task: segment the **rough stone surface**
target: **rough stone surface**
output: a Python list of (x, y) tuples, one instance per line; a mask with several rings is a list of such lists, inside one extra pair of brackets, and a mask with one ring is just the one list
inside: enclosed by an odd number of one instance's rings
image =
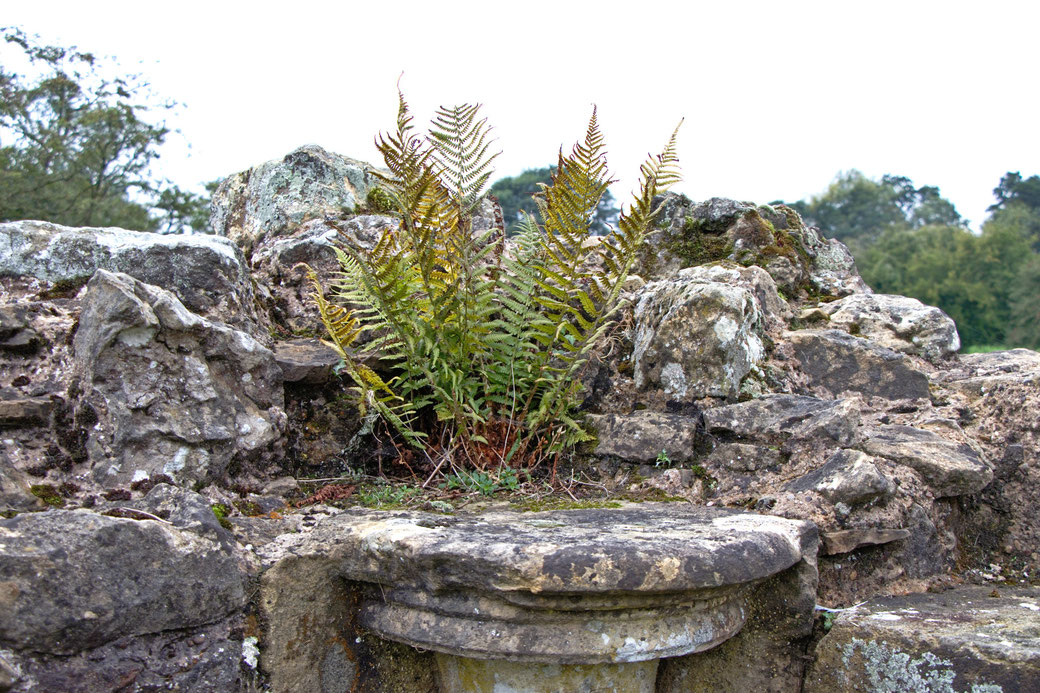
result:
[(52, 405), (51, 399), (42, 397), (33, 398), (0, 399), (0, 428), (15, 428), (41, 425), (49, 421)]
[(647, 279), (667, 278), (685, 267), (723, 260), (758, 266), (765, 270), (782, 290), (790, 296), (812, 293), (834, 296), (871, 292), (856, 270), (852, 255), (840, 241), (823, 239), (815, 228), (806, 228), (798, 214), (786, 206), (756, 205), (722, 198), (713, 198), (697, 204), (682, 195), (665, 195), (661, 217), (661, 227), (649, 234), (636, 262), (635, 273)]
[(334, 368), (340, 361), (340, 357), (331, 347), (316, 339), (299, 339), (276, 342), (273, 349), (275, 359), (282, 371), (283, 381), (289, 383), (322, 384), (328, 380)]
[(31, 278), (51, 284), (85, 282), (99, 269), (125, 273), (147, 283), (161, 286), (172, 292), (192, 311), (258, 334), (260, 321), (255, 309), (251, 281), (241, 251), (227, 239), (208, 235), (166, 235), (113, 228), (71, 228), (40, 221), (21, 221), (0, 224), (0, 275)]
[(44, 505), (41, 500), (30, 493), (30, 478), (10, 463), (6, 455), (0, 452), (0, 513), (37, 509), (42, 509)]
[(246, 604), (243, 580), (234, 557), (216, 543), (160, 522), (108, 517), (87, 512), (54, 510), (43, 513), (25, 513), (0, 522), (0, 543), (4, 546), (0, 567), (0, 642), (9, 647), (53, 654), (69, 654), (103, 645), (120, 637), (193, 627), (219, 621)]
[(217, 543), (229, 551), (234, 547), (234, 539), (230, 532), (221, 525), (214, 513), (210, 501), (196, 492), (159, 482), (145, 496), (137, 500), (125, 502), (121, 505), (146, 511), (165, 520), (180, 530), (187, 531)]
[(858, 450), (842, 450), (829, 457), (823, 466), (789, 483), (786, 488), (792, 491), (815, 491), (833, 503), (843, 503), (854, 505), (890, 498), (895, 492), (894, 483), (882, 474), (870, 456)]
[(824, 239), (815, 228), (806, 228), (802, 235), (803, 241), (812, 259), (809, 279), (814, 289), (821, 294), (832, 296), (846, 296), (852, 294), (868, 294), (873, 291), (863, 280), (856, 269), (854, 259), (847, 246), (836, 239)]
[(698, 418), (683, 415), (640, 411), (626, 415), (612, 414), (586, 416), (585, 423), (596, 432), (597, 442), (594, 454), (602, 456), (615, 456), (631, 462), (654, 462), (662, 453), (672, 462), (680, 462), (692, 459), (696, 454), (695, 447), (698, 441)]
[(255, 246), (269, 236), (290, 232), (308, 220), (350, 214), (359, 205), (364, 204), (368, 193), (375, 183), (373, 168), (369, 164), (330, 152), (316, 145), (306, 145), (290, 153), (280, 160), (271, 161), (224, 179), (213, 196), (210, 224), (213, 231), (234, 241), (249, 255)]
[(900, 691), (930, 693), (940, 691), (974, 691), (978, 693), (1024, 693), (1040, 690), (1040, 596), (1035, 589), (1021, 588), (963, 587), (939, 594), (924, 594), (879, 598), (859, 608), (838, 615), (827, 635), (817, 644), (814, 661), (806, 680), (805, 693), (830, 693), (834, 691)]
[(925, 305), (916, 299), (907, 297), (879, 294), (856, 294), (828, 303), (821, 304), (819, 309), (829, 316), (831, 325), (841, 327), (847, 331), (867, 338), (877, 344), (901, 352), (920, 355), (935, 363), (957, 352), (960, 348), (960, 341), (955, 324), (949, 316), (940, 309)]
[(152, 634), (125, 636), (105, 645), (72, 655), (56, 655), (22, 652), (10, 656), (19, 669), (18, 682), (10, 689), (10, 693), (98, 693), (102, 691), (190, 691), (194, 693), (245, 693), (256, 690), (256, 677), (243, 668), (243, 644), (240, 636), (234, 637), (235, 619), (227, 619), (216, 624), (189, 629)]
[(789, 342), (800, 365), (800, 371), (807, 379), (808, 390), (820, 396), (836, 396), (848, 391), (891, 399), (906, 399), (927, 398), (930, 393), (928, 380), (925, 374), (916, 368), (900, 353), (837, 330), (807, 330), (787, 332), (783, 338)]
[(1030, 576), (1040, 574), (1040, 514), (1031, 511), (1040, 506), (1040, 427), (1036, 413), (1040, 408), (1040, 353), (1023, 349), (958, 356), (953, 364), (934, 379), (948, 388), (949, 403), (970, 441), (994, 467), (994, 479), (969, 506), (956, 523), (956, 532), (983, 572), (989, 572), (988, 564), (994, 563), (1005, 567), (1018, 566)]
[[(391, 637), (448, 653), (507, 652), (510, 660), (573, 664), (609, 661), (639, 661), (699, 649), (682, 633), (672, 633), (672, 639), (656, 643), (649, 631), (645, 642), (632, 634), (645, 628), (662, 630), (686, 622), (703, 623), (698, 636), (713, 644), (744, 620), (738, 587), (813, 557), (801, 555), (815, 550), (815, 531), (811, 524), (730, 511), (666, 505), (645, 504), (622, 509), (562, 511), (524, 514), (502, 513), (449, 517), (410, 512), (351, 511), (326, 519), (306, 535), (286, 536), (264, 547), (265, 561), (274, 564), (262, 581), (262, 598), (269, 623), (276, 624), (264, 662), (269, 671), (299, 671), (328, 655), (324, 644), (316, 642), (313, 654), (291, 649), (292, 632), (316, 609), (322, 612), (321, 624), (345, 617), (322, 605), (349, 578), (368, 585), (362, 592), (361, 623)], [(301, 605), (292, 585), (283, 582), (289, 575), (307, 582), (311, 605)], [(702, 611), (688, 612), (690, 600), (708, 598)], [(599, 624), (593, 633), (587, 627), (590, 616)]]
[(331, 219), (316, 219), (304, 223), (294, 230), (270, 236), (258, 242), (252, 252), (251, 264), (254, 276), (263, 289), (270, 316), (279, 336), (314, 335), (322, 330), (320, 318), (312, 296), (313, 286), (307, 275), (306, 267), (310, 266), (323, 281), (329, 281), (340, 269), (334, 249), (335, 244), (340, 243), (350, 247), (365, 249), (373, 246), (384, 229), (397, 227), (398, 221), (391, 217), (379, 215), (358, 215), (345, 220)]
[[(809, 530), (803, 523), (749, 513), (665, 504), (641, 504), (627, 508), (559, 511), (540, 513), (485, 513), (478, 516), (443, 516), (401, 511), (386, 512), (358, 509), (326, 519), (294, 552), (328, 553), (327, 541), (337, 539), (330, 555), (351, 557), (341, 568), (345, 577), (364, 582), (436, 589), (449, 587), (547, 595), (608, 594), (623, 590), (654, 594), (696, 590), (752, 581), (791, 566), (801, 558), (801, 535)], [(603, 568), (590, 572), (585, 569), (602, 561)]]
[(433, 654), (378, 638), (360, 627), (357, 621), (361, 593), (358, 585), (343, 580), (338, 573), (336, 564), (321, 557), (288, 555), (274, 563), (262, 576), (260, 590), (260, 608), (268, 623), (260, 656), (260, 664), (270, 683), (271, 690), (277, 693), (341, 693), (345, 690), (360, 693), (440, 693)]
[(855, 440), (860, 420), (859, 413), (853, 402), (845, 400), (824, 400), (811, 397), (791, 395), (769, 395), (736, 404), (712, 408), (704, 412), (705, 427), (711, 432), (721, 432), (746, 438), (765, 434), (778, 440), (824, 436), (841, 444), (849, 444)]
[(256, 463), (279, 446), (285, 425), (280, 371), (272, 352), (242, 332), (190, 313), (172, 293), (124, 275), (99, 270), (87, 286), (80, 323), (74, 342), (75, 357), (85, 393), (83, 397), (95, 409), (99, 422), (90, 432), (88, 448), (96, 480), (106, 485), (116, 485), (164, 473), (183, 483), (220, 477), (232, 461), (249, 455)]
[(719, 443), (704, 460), (705, 464), (712, 467), (719, 467), (739, 473), (753, 472), (777, 466), (781, 463), (781, 454), (779, 448), (739, 443)]
[(0, 353), (8, 354), (34, 354), (43, 344), (43, 340), (40, 334), (29, 325), (26, 308), (18, 305), (0, 306)]
[(939, 497), (966, 495), (981, 491), (993, 478), (993, 468), (974, 450), (966, 444), (952, 441), (942, 437), (931, 431), (905, 426), (890, 425), (878, 427), (869, 431), (862, 445), (863, 449), (871, 454), (887, 458), (910, 467), (919, 473)]
[(935, 376), (936, 381), (973, 395), (983, 395), (1003, 386), (1040, 386), (1040, 353), (1025, 348), (1012, 350), (960, 355), (949, 368)]
[(696, 654), (662, 660), (658, 678), (657, 693), (743, 693), (749, 691), (768, 693), (799, 693), (806, 665), (804, 654), (806, 644), (812, 632), (812, 616), (816, 602), (818, 576), (816, 563), (817, 541), (815, 536), (804, 535), (802, 549), (803, 558), (793, 567), (775, 575), (752, 588), (748, 598), (749, 612), (747, 623), (740, 633), (715, 648)]
[(897, 528), (879, 529), (872, 528), (868, 529), (856, 529), (825, 532), (821, 532), (822, 555), (844, 554), (865, 546), (875, 546), (905, 539), (911, 536), (911, 532), (907, 529)]
[(763, 315), (754, 293), (746, 288), (715, 282), (705, 275), (703, 268), (690, 268), (681, 271), (671, 279), (648, 283), (641, 291), (634, 310), (633, 363), (636, 388), (660, 389), (670, 397), (681, 400), (695, 399), (707, 396), (735, 397), (744, 378), (766, 355), (762, 337)]

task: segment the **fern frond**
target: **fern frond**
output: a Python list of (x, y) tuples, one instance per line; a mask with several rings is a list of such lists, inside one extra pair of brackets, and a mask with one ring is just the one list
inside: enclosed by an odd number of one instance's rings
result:
[(501, 152), (491, 152), (490, 129), (485, 118), (478, 118), (480, 104), (463, 104), (450, 108), (441, 106), (437, 111), (429, 135), (443, 183), (459, 206), (461, 214), (468, 214), (475, 208), (493, 171), (491, 165)]

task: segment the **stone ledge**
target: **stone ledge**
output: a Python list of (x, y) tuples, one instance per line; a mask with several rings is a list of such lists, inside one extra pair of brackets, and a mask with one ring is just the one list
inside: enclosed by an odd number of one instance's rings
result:
[[(721, 509), (670, 503), (646, 503), (615, 509), (568, 510), (539, 513), (496, 512), (477, 515), (446, 516), (417, 512), (356, 509), (325, 519), (305, 535), (281, 538), (271, 547), (261, 590), (266, 619), (272, 630), (262, 663), (274, 680), (283, 680), (281, 671), (306, 671), (325, 659), (324, 642), (337, 636), (334, 622), (354, 622), (383, 638), (437, 652), (442, 672), (465, 664), (449, 657), (558, 666), (566, 676), (585, 676), (588, 665), (631, 665), (708, 650), (740, 631), (749, 612), (747, 592), (755, 584), (798, 563), (815, 561), (816, 527), (811, 523)], [(308, 639), (316, 650), (302, 652), (295, 632), (304, 627), (311, 631), (319, 621), (325, 624)], [(636, 668), (624, 671), (653, 680), (652, 671)], [(303, 585), (326, 585), (318, 594)], [(343, 589), (356, 596), (344, 601)]]

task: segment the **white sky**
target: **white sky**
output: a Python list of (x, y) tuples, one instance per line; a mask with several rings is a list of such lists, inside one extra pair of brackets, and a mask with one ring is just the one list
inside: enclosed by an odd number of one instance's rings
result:
[(695, 199), (720, 196), (763, 202), (800, 199), (822, 192), (838, 171), (856, 168), (875, 178), (887, 173), (906, 175), (917, 185), (936, 185), (977, 228), (992, 200), (991, 192), (1006, 171), (1040, 174), (1039, 1), (987, 0), (841, 2), (712, 0), (708, 2), (522, 0), (506, 3), (455, 0), (338, 2), (140, 2), (48, 0), (4, 3), (0, 24), (18, 26), (43, 41), (116, 57), (124, 71), (140, 71), (158, 94), (186, 104), (168, 122), (181, 131), (164, 149), (158, 172), (185, 188), (282, 156), (306, 143), (378, 164), (372, 136), (393, 126), (398, 75), (418, 124), (425, 124), (437, 105), (480, 101), (503, 150), (495, 178), (554, 163), (557, 149), (582, 137), (593, 103), (598, 105), (619, 201), (626, 202), (645, 154), (660, 149), (681, 117), (680, 154), (685, 180), (677, 189)]

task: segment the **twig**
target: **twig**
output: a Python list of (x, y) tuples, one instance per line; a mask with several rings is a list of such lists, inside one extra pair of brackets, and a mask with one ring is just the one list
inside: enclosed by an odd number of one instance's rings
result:
[(864, 601), (849, 607), (843, 608), (830, 608), (822, 606), (818, 604), (813, 608), (818, 611), (822, 611), (832, 613), (850, 611), (852, 611), (863, 605), (868, 602)]
[(122, 507), (114, 509), (122, 512), (131, 513), (143, 516), (145, 519), (149, 519), (163, 523), (172, 525), (173, 523), (150, 513), (134, 508)]

